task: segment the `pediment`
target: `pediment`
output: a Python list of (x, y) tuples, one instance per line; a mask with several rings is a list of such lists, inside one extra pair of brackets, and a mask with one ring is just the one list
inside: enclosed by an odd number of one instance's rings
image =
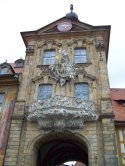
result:
[(37, 34), (49, 33), (60, 32), (57, 28), (58, 24), (62, 22), (71, 22), (72, 26), (71, 30), (67, 31), (69, 32), (72, 31), (70, 32), (75, 31), (88, 31), (93, 29), (93, 26), (79, 21), (77, 20), (72, 20), (65, 17), (62, 18), (44, 27), (37, 30)]

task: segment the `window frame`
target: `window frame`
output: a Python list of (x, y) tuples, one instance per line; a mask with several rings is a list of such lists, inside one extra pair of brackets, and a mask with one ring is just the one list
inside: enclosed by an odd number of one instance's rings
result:
[[(118, 151), (119, 161), (121, 166), (123, 165), (122, 160), (123, 152), (122, 154), (121, 144), (124, 145), (124, 149), (125, 147), (125, 127), (116, 127), (116, 131), (117, 141), (117, 147)], [(120, 140), (120, 131), (123, 131), (124, 133), (123, 137), (122, 135), (123, 139), (124, 140)], [(125, 157), (125, 152), (124, 155)]]
[[(86, 64), (88, 62), (87, 55), (87, 48), (85, 47), (77, 47), (75, 48), (74, 49), (74, 63), (77, 64)], [(79, 55), (75, 53), (75, 51), (79, 51), (80, 53)], [(83, 50), (84, 52), (85, 49), (85, 53), (83, 52), (83, 56), (81, 53), (82, 53), (81, 51)], [(81, 63), (81, 61), (83, 57), (83, 61)], [(85, 60), (84, 61), (84, 59), (85, 59)]]
[[(89, 86), (88, 82), (78, 82), (74, 84), (74, 95), (76, 98), (80, 98), (84, 100), (89, 100)], [(78, 92), (76, 92), (76, 86), (78, 85), (82, 85), (80, 86), (84, 85), (82, 86), (87, 85), (86, 87), (87, 87), (86, 91), (87, 90), (86, 94), (87, 94), (85, 98), (85, 94), (85, 89), (83, 89), (84, 91), (81, 93), (83, 93), (83, 97), (82, 98), (78, 96), (82, 95), (81, 94), (79, 95), (75, 94), (80, 92)], [(79, 90), (80, 91), (80, 88)], [(78, 91), (78, 90), (77, 90), (77, 91)]]
[[(0, 69), (0, 75), (4, 75), (9, 74), (8, 71), (9, 71), (8, 66), (1, 66)], [(4, 71), (5, 68), (6, 70), (6, 72), (1, 72)]]
[[(52, 84), (39, 84), (37, 94), (37, 100), (44, 100), (52, 97), (52, 88), (53, 88)], [(40, 89), (40, 86), (43, 86), (44, 89), (43, 88), (44, 93), (43, 91), (43, 95), (44, 97), (43, 98), (39, 97), (42, 95), (39, 95), (40, 91), (39, 93)], [(47, 90), (47, 89), (44, 88), (48, 86), (49, 87), (51, 87), (51, 91), (49, 95), (49, 98), (47, 93), (46, 97), (45, 94)], [(49, 89), (49, 91), (50, 91), (50, 90)], [(42, 90), (41, 90), (41, 91), (42, 91)]]
[(18, 61), (17, 63), (16, 61), (16, 66), (14, 67), (19, 68), (20, 68), (24, 67), (24, 63), (22, 61)]
[[(56, 49), (46, 49), (43, 51), (43, 56), (42, 56), (42, 65), (50, 65), (55, 63)], [(47, 54), (45, 55), (45, 53), (47, 53), (48, 52), (48, 57)], [(49, 61), (47, 62), (47, 61)], [(45, 57), (46, 56), (46, 57)]]

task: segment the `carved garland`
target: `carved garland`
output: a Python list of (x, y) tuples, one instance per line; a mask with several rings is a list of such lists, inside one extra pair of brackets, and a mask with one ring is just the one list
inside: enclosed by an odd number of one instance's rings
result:
[(90, 121), (97, 120), (97, 115), (95, 109), (94, 103), (91, 101), (81, 99), (62, 96), (56, 96), (54, 97), (49, 99), (36, 102), (32, 104), (31, 105), (29, 108), (29, 114), (27, 118), (30, 121), (37, 121), (39, 125), (40, 129), (44, 130), (45, 131), (56, 130), (61, 131), (67, 129), (72, 130), (76, 130), (80, 129), (84, 127), (84, 122), (86, 121)]

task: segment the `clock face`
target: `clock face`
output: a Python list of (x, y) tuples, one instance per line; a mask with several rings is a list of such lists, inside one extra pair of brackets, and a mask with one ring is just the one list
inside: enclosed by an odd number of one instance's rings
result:
[(57, 25), (57, 29), (60, 31), (69, 31), (72, 27), (72, 26), (71, 22), (68, 22), (64, 21), (66, 22), (61, 22)]

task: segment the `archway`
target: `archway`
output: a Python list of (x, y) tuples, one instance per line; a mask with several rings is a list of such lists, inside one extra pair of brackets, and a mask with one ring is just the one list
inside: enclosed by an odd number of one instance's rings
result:
[(83, 163), (87, 166), (88, 166), (88, 149), (86, 144), (82, 139), (82, 143), (75, 135), (65, 134), (56, 134), (51, 137), (49, 136), (49, 134), (47, 138), (51, 138), (52, 139), (46, 139), (46, 141), (40, 145), (39, 143), (39, 147), (37, 151), (37, 166), (43, 166), (41, 165), (48, 166), (59, 166), (63, 163), (69, 161), (79, 161)]

